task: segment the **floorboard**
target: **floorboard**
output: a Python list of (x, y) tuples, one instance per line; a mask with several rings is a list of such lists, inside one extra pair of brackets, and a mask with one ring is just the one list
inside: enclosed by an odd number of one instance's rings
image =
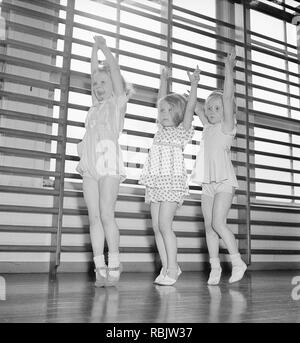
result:
[[(228, 284), (229, 275), (224, 275), (219, 286), (206, 286), (207, 274), (203, 272), (184, 272), (175, 286), (156, 286), (152, 284), (154, 277), (153, 273), (123, 273), (121, 281), (117, 287), (107, 288), (94, 288), (93, 276), (85, 273), (70, 273), (58, 274), (55, 281), (49, 280), (48, 274), (11, 274), (1, 275), (0, 306), (0, 322), (38, 322), (61, 323), (67, 322), (106, 323), (169, 323), (248, 322), (271, 323), (284, 322), (300, 323), (300, 291), (300, 271), (248, 271), (243, 280), (235, 284)], [(292, 284), (294, 276), (298, 284)]]

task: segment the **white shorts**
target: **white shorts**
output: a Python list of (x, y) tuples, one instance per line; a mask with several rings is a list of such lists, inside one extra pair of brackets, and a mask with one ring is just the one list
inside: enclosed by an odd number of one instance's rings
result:
[(213, 182), (209, 183), (203, 183), (202, 186), (202, 194), (205, 195), (212, 197), (213, 197), (218, 193), (224, 192), (233, 194), (234, 192), (234, 188), (232, 185), (225, 182)]

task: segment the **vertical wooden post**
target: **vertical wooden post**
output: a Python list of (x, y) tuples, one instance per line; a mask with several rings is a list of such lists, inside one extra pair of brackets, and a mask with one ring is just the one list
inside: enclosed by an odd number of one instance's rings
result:
[[(172, 1), (174, 0), (169, 0), (166, 2), (162, 1), (161, 14), (162, 18), (164, 18), (168, 20), (168, 21), (167, 25), (162, 23), (161, 26), (161, 33), (166, 35), (166, 41), (165, 43), (162, 39), (161, 44), (161, 45), (167, 47), (167, 51), (162, 51), (161, 54), (161, 59), (166, 61), (166, 64), (167, 68), (171, 68), (172, 58), (171, 50), (172, 48), (172, 33), (173, 29), (172, 22)], [(167, 91), (167, 93), (171, 92), (171, 82), (172, 81), (168, 80)]]
[(242, 224), (239, 224), (239, 234), (246, 238), (239, 240), (239, 249), (245, 252), (245, 262), (249, 265), (251, 262), (251, 200), (250, 196), (251, 188), (250, 178), (254, 175), (254, 171), (250, 170), (250, 163), (254, 163), (254, 156), (250, 155), (250, 150), (254, 150), (254, 144), (252, 140), (251, 143), (249, 137), (254, 135), (254, 129), (250, 127), (250, 123), (254, 123), (254, 116), (250, 114), (250, 110), (252, 107), (252, 102), (248, 99), (252, 95), (252, 91), (249, 86), (251, 79), (249, 72), (251, 68), (249, 61), (251, 58), (251, 53), (246, 45), (250, 43), (250, 36), (249, 32), (250, 28), (250, 12), (247, 6), (247, 1), (243, 0), (242, 4), (235, 4), (235, 24), (236, 26), (235, 39), (243, 43), (243, 46), (237, 46), (237, 55), (242, 57), (242, 61), (238, 64), (243, 63), (243, 71), (236, 71), (236, 79), (244, 82), (244, 85), (236, 84), (236, 91), (244, 96), (243, 98), (238, 98), (237, 105), (244, 108), (245, 114), (244, 112), (245, 125), (243, 129), (246, 139), (240, 139), (240, 145), (245, 149), (245, 153), (238, 154), (238, 159), (245, 162), (245, 167), (238, 167), (239, 174), (245, 177), (245, 181), (241, 183), (247, 194), (238, 196), (238, 203), (243, 204), (245, 207), (239, 210), (239, 218), (246, 223)]
[[(120, 34), (120, 30), (121, 12), (121, 0), (118, 0), (117, 5), (117, 14), (116, 19), (117, 23), (116, 28), (116, 35), (117, 33), (116, 40), (116, 45), (115, 45), (117, 50), (121, 49), (120, 48), (120, 40), (119, 36)], [(119, 65), (119, 52), (117, 51), (115, 55), (116, 60), (118, 63)]]
[[(292, 19), (292, 24), (294, 24), (296, 29), (297, 47), (297, 54), (299, 62), (300, 60), (300, 9), (300, 5), (295, 9), (299, 12), (294, 13), (294, 17)], [(285, 47), (286, 53), (286, 70), (288, 70), (288, 66), (289, 67), (287, 58), (288, 56), (287, 51), (287, 47)], [(287, 43), (287, 32), (286, 34), (287, 29), (287, 27), (286, 29), (287, 23), (285, 23), (285, 40)], [(289, 142), (293, 144), (293, 138), (291, 133), (289, 136)], [(295, 177), (293, 173), (291, 175), (291, 182), (295, 183)], [(293, 186), (292, 189), (292, 196), (295, 196), (296, 194), (295, 190), (295, 186)], [(292, 159), (290, 162), (291, 163), (290, 168), (293, 169), (295, 164)], [(290, 147), (290, 155), (293, 156), (293, 149), (294, 148)], [(291, 86), (287, 85), (287, 92), (290, 93), (290, 87)], [(298, 63), (298, 72), (300, 76), (300, 66)], [(289, 118), (291, 118), (291, 110), (289, 110)], [(288, 101), (288, 105), (290, 105), (290, 97), (288, 97), (289, 103)], [(287, 80), (289, 80), (289, 78), (288, 74), (286, 74)], [(298, 78), (298, 83), (300, 80), (300, 78)], [(299, 96), (300, 94), (300, 89), (299, 91)]]
[[(227, 0), (217, 1), (216, 13), (217, 19), (236, 25), (235, 29), (219, 25), (217, 27), (217, 33), (227, 38), (241, 42), (244, 46), (238, 45), (235, 46), (238, 57), (242, 57), (243, 71), (240, 71), (238, 67), (241, 65), (241, 61), (238, 61), (235, 73), (235, 81), (244, 81), (244, 86), (237, 82), (235, 85), (235, 92), (245, 97), (236, 97), (237, 106), (245, 108), (245, 117), (244, 115), (245, 124), (238, 126), (238, 133), (246, 135), (246, 139), (240, 138), (236, 138), (236, 146), (244, 148), (245, 152), (238, 152), (234, 155), (238, 161), (245, 162), (245, 166), (237, 166), (237, 174), (244, 177), (245, 181), (239, 180), (240, 189), (246, 191), (246, 195), (237, 194), (237, 203), (245, 206), (241, 209), (238, 209), (238, 219), (245, 223), (238, 225), (238, 234), (242, 237), (239, 241), (239, 250), (245, 253), (245, 259), (248, 265), (251, 261), (251, 245), (250, 222), (250, 153), (250, 143), (249, 139), (250, 133), (250, 120), (254, 120), (249, 114), (249, 102), (248, 98), (250, 94), (249, 85), (249, 76), (246, 69), (249, 68), (248, 59), (250, 54), (245, 46), (249, 40), (248, 34), (249, 26), (249, 11), (246, 7), (244, 2), (241, 4), (235, 4)], [(217, 49), (221, 51), (228, 52), (232, 47), (229, 42), (217, 41)], [(217, 73), (220, 75), (224, 74), (224, 67), (217, 67)], [(223, 80), (217, 80), (217, 88), (223, 88)], [(223, 56), (218, 56), (218, 60), (223, 61)], [(238, 113), (238, 120), (241, 116), (241, 113)]]
[(74, 17), (75, 0), (68, 0), (66, 11), (66, 21), (64, 45), (63, 66), (60, 83), (61, 85), (61, 90), (59, 118), (58, 136), (63, 139), (57, 143), (57, 153), (61, 157), (56, 162), (56, 170), (59, 174), (54, 183), (55, 190), (59, 190), (59, 194), (55, 199), (54, 207), (58, 208), (58, 213), (54, 219), (55, 223), (54, 224), (57, 228), (57, 232), (52, 237), (52, 246), (55, 245), (55, 252), (51, 253), (50, 266), (50, 272), (52, 276), (55, 276), (57, 269), (60, 264), (61, 248), (61, 242), (63, 218), (64, 188), (65, 164), (67, 132), (68, 98), (69, 100), (70, 73), (71, 59), (72, 41)]

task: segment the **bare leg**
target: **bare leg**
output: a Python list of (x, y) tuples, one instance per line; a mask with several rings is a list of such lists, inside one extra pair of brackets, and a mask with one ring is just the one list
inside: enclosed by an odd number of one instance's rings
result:
[(177, 242), (176, 237), (172, 229), (172, 224), (175, 213), (177, 209), (177, 202), (169, 202), (161, 202), (160, 206), (159, 215), (159, 229), (162, 235), (167, 255), (167, 263), (168, 275), (173, 279), (177, 279), (178, 275), (177, 254)]
[(219, 236), (214, 230), (212, 226), (212, 220), (214, 201), (214, 197), (209, 196), (204, 194), (201, 199), (202, 199), (202, 211), (204, 218), (205, 229), (206, 235), (206, 240), (209, 254), (211, 269), (208, 281), (206, 282), (210, 285), (215, 285), (219, 284), (222, 270), (220, 265), (219, 254)]
[(100, 213), (104, 231), (107, 242), (108, 248), (110, 253), (119, 253), (119, 229), (115, 220), (115, 210), (116, 202), (119, 190), (119, 178), (107, 176), (100, 179), (99, 184), (100, 206)]
[(162, 274), (166, 275), (165, 274), (167, 271), (167, 255), (162, 235), (159, 229), (159, 215), (160, 203), (156, 203), (152, 202), (151, 201), (150, 208), (151, 213), (153, 230), (154, 232), (156, 245), (158, 250), (162, 266)]
[(221, 192), (216, 194), (214, 199), (213, 214), (212, 224), (214, 229), (220, 236), (224, 242), (230, 254), (238, 254), (238, 249), (237, 244), (234, 236), (232, 232), (228, 227), (226, 223), (228, 214), (232, 203), (233, 195), (232, 193)]
[(222, 238), (230, 254), (230, 258), (232, 262), (232, 274), (229, 280), (230, 283), (236, 282), (240, 280), (243, 276), (247, 268), (246, 264), (242, 260), (238, 251), (238, 247), (234, 236), (230, 229), (226, 226), (226, 221), (232, 202), (233, 194), (223, 192), (225, 193), (219, 193), (215, 196), (215, 200), (213, 212), (213, 224), (214, 228)]
[(93, 253), (94, 256), (98, 256), (103, 255), (104, 245), (104, 233), (100, 217), (99, 200), (98, 186), (97, 182), (93, 179), (88, 177), (83, 177), (83, 189), (84, 199), (88, 209), (89, 222), (90, 228), (90, 235)]
[(107, 286), (114, 286), (119, 280), (120, 275), (121, 271), (120, 267), (119, 246), (120, 240), (119, 229), (116, 222), (115, 217), (115, 208), (118, 194), (119, 190), (119, 178), (109, 176), (105, 176), (100, 179), (99, 183), (100, 205), (100, 213), (102, 222), (109, 251), (108, 256), (108, 269)]
[(206, 235), (206, 240), (210, 259), (211, 258), (218, 258), (219, 256), (219, 236), (214, 230), (212, 226), (212, 219), (214, 202), (214, 198), (210, 196), (204, 195), (202, 195), (201, 199), (201, 203), (202, 211), (204, 218), (205, 231)]

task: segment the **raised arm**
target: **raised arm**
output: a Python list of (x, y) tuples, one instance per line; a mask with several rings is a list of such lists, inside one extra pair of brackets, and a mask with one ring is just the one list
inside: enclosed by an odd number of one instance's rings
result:
[(234, 48), (227, 56), (225, 60), (225, 72), (224, 91), (223, 95), (224, 113), (223, 129), (228, 132), (231, 132), (233, 129), (235, 124), (234, 115), (234, 84), (233, 80), (234, 74), (233, 70), (236, 62), (235, 57), (236, 59), (236, 53)]
[(170, 78), (171, 73), (170, 69), (165, 67), (163, 67), (161, 72), (160, 81), (160, 86), (158, 94), (158, 101), (162, 98), (167, 95), (168, 81), (169, 76)]
[(122, 77), (121, 75), (119, 66), (117, 62), (111, 52), (109, 48), (107, 47), (105, 39), (101, 36), (96, 36), (94, 37), (96, 45), (100, 50), (101, 50), (104, 55), (109, 68), (112, 81), (115, 95), (118, 96), (124, 94), (125, 89), (124, 88)]
[(94, 93), (94, 85), (93, 87), (94, 80), (94, 76), (98, 69), (98, 47), (96, 42), (95, 41), (92, 49), (91, 62), (91, 84), (92, 102), (94, 106), (97, 102), (97, 99)]
[(189, 95), (187, 104), (184, 116), (183, 125), (186, 130), (190, 130), (192, 122), (196, 104), (197, 102), (197, 89), (198, 83), (200, 79), (200, 70), (197, 65), (197, 67), (193, 74), (191, 74), (187, 72), (189, 79), (191, 83), (191, 89)]

